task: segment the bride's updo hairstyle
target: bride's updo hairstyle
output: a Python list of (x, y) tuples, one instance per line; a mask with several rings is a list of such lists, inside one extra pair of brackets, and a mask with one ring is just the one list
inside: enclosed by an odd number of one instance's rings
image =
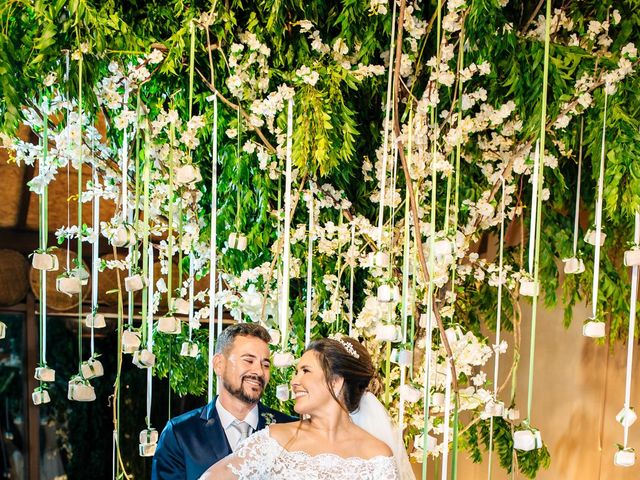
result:
[[(370, 356), (366, 349), (357, 341), (347, 336), (343, 336), (339, 339), (325, 338), (311, 342), (305, 351), (315, 351), (318, 355), (320, 364), (324, 373), (329, 391), (333, 398), (350, 413), (357, 409), (361, 398), (375, 374), (373, 364)], [(332, 382), (338, 377), (343, 378), (344, 383), (341, 391), (337, 396), (332, 387)], [(343, 399), (338, 398), (339, 394)]]

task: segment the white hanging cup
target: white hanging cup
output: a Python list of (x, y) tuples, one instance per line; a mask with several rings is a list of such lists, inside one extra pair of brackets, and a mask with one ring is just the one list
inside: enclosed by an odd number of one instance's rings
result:
[(182, 343), (181, 348), (180, 355), (182, 356), (191, 357), (195, 357), (197, 356), (199, 352), (199, 348), (197, 344), (195, 343), (186, 341)]
[(289, 400), (290, 396), (290, 392), (289, 385), (285, 384), (280, 384), (282, 385), (277, 385), (276, 390), (276, 398), (281, 401), (285, 401)]
[(622, 467), (632, 467), (635, 463), (635, 452), (633, 448), (628, 448), (624, 449), (619, 449), (614, 455), (614, 465)]
[(186, 300), (182, 298), (177, 298), (172, 301), (172, 306), (176, 313), (184, 315), (188, 315), (189, 313), (189, 302)]
[(132, 228), (124, 225), (121, 225), (114, 229), (109, 237), (109, 241), (112, 246), (117, 247), (124, 247), (129, 245), (135, 237), (135, 233)]
[(489, 417), (503, 417), (505, 409), (504, 408), (504, 403), (500, 401), (489, 400), (485, 405), (484, 411), (484, 415), (488, 418)]
[(60, 276), (56, 278), (56, 290), (69, 296), (80, 294), (82, 285), (80, 279), (74, 276)]
[(575, 257), (563, 259), (564, 265), (564, 274), (579, 274), (584, 272), (585, 268), (583, 260), (579, 258)]
[(80, 372), (83, 378), (87, 380), (94, 378), (99, 377), (104, 375), (104, 369), (102, 363), (98, 360), (94, 358), (91, 358), (85, 362), (81, 364)]
[[(594, 246), (596, 245), (596, 231), (591, 229), (589, 229), (585, 235), (584, 240), (587, 243)], [(605, 233), (601, 231), (600, 234), (600, 246), (603, 246), (606, 238), (606, 234)]]
[(400, 337), (400, 332), (398, 327), (394, 325), (382, 324), (378, 324), (375, 330), (376, 340), (382, 342), (388, 341), (389, 342), (395, 342), (399, 341)]
[(106, 320), (104, 315), (98, 313), (94, 314), (89, 312), (85, 320), (85, 324), (87, 328), (106, 328)]
[(51, 368), (47, 367), (37, 367), (35, 370), (34, 378), (40, 381), (45, 382), (55, 382), (55, 370)]
[(542, 446), (541, 434), (538, 430), (532, 429), (534, 430), (519, 430), (514, 433), (513, 438), (513, 448), (517, 450), (525, 451), (529, 451), (541, 448)]
[[(437, 439), (431, 435), (427, 435), (427, 452), (435, 452), (437, 448)], [(424, 438), (423, 434), (418, 434), (414, 439), (414, 444), (415, 448), (421, 451), (424, 447)]]
[(438, 240), (434, 242), (434, 248), (433, 246), (434, 255), (437, 259), (441, 259), (449, 255), (451, 255), (452, 251), (452, 245), (450, 241), (444, 239), (442, 240)]
[(421, 400), (423, 396), (421, 391), (407, 384), (405, 384), (400, 387), (400, 395), (401, 399), (407, 402), (412, 403), (416, 403)]
[(228, 247), (231, 248), (236, 249), (240, 251), (244, 251), (247, 246), (247, 238), (244, 234), (237, 232), (233, 232), (229, 235), (228, 242)]
[(377, 252), (369, 252), (367, 259), (367, 266), (370, 268), (374, 267), (383, 268), (387, 268), (389, 264), (389, 255), (385, 252), (379, 251)]
[(405, 349), (401, 349), (398, 353), (398, 364), (402, 366), (409, 366), (412, 364), (413, 360), (413, 353), (411, 350)]
[(505, 418), (510, 421), (516, 421), (520, 419), (520, 413), (518, 408), (510, 408), (505, 411)]
[(95, 390), (91, 385), (87, 383), (83, 383), (79, 380), (75, 380), (71, 379), (68, 384), (68, 399), (70, 400), (84, 402), (94, 401), (96, 398)]
[(633, 408), (622, 408), (615, 418), (623, 427), (629, 427), (634, 424), (637, 419), (637, 415)]
[(150, 351), (146, 349), (141, 349), (143, 350), (138, 350), (133, 353), (133, 357), (132, 361), (134, 365), (141, 369), (154, 367), (155, 363), (155, 355)]
[(444, 406), (445, 402), (445, 397), (444, 393), (440, 392), (435, 392), (432, 394), (431, 401), (431, 406), (438, 408), (442, 408)]
[(636, 266), (640, 265), (640, 248), (633, 248), (635, 249), (628, 250), (624, 252), (624, 262), (625, 266), (629, 267)]
[(269, 343), (272, 345), (277, 345), (280, 343), (281, 335), (279, 330), (277, 329), (268, 329), (268, 333), (269, 333), (271, 339)]
[(539, 294), (539, 285), (535, 281), (527, 279), (522, 278), (521, 280), (520, 278), (519, 294), (523, 296), (527, 296), (531, 297), (535, 296)]
[(181, 166), (176, 169), (174, 179), (177, 184), (181, 185), (185, 185), (193, 183), (201, 180), (201, 176), (199, 170), (194, 165), (190, 164), (186, 164)]
[(379, 302), (383, 303), (398, 302), (400, 295), (399, 288), (395, 285), (383, 284), (378, 287), (377, 292), (377, 298)]
[(45, 271), (55, 271), (59, 269), (59, 262), (57, 256), (53, 254), (49, 253), (34, 253), (32, 257), (32, 265), (34, 269)]
[(142, 445), (146, 445), (157, 444), (159, 437), (158, 431), (153, 428), (148, 428), (140, 431), (139, 436), (139, 443)]
[(34, 404), (35, 405), (39, 405), (48, 403), (51, 401), (50, 396), (48, 391), (43, 389), (38, 388), (32, 392), (32, 400)]
[(173, 316), (166, 316), (158, 318), (158, 324), (157, 331), (168, 334), (180, 334), (182, 329), (181, 322), (179, 319)]
[(125, 330), (122, 335), (121, 344), (122, 342), (122, 349), (123, 353), (132, 354), (139, 349), (141, 342), (140, 333), (129, 330)]
[(136, 274), (131, 276), (125, 277), (125, 290), (128, 292), (133, 292), (138, 291), (143, 289), (145, 284), (144, 280), (140, 274)]
[(4, 322), (0, 322), (0, 339), (4, 339), (6, 336), (6, 325)]
[(276, 352), (273, 356), (273, 365), (278, 368), (283, 368), (288, 367), (294, 364), (295, 360), (294, 355), (290, 352)]
[(583, 336), (593, 338), (602, 338), (606, 335), (605, 328), (605, 323), (600, 321), (590, 320), (583, 325)]

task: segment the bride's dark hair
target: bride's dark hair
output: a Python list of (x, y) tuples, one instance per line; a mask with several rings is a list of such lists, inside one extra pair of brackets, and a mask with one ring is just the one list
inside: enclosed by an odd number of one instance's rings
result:
[[(329, 391), (334, 399), (350, 413), (357, 409), (361, 398), (375, 374), (375, 370), (370, 356), (367, 350), (356, 340), (343, 335), (339, 340), (328, 338), (319, 339), (310, 343), (306, 350), (317, 352), (323, 370)], [(343, 378), (344, 383), (340, 393), (336, 394), (332, 387), (332, 382), (338, 377)]]

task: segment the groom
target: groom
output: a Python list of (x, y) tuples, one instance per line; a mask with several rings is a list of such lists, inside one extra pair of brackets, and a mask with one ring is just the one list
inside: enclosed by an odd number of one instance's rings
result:
[(226, 328), (218, 337), (213, 363), (214, 370), (220, 383), (220, 393), (211, 403), (170, 420), (161, 434), (153, 461), (152, 480), (196, 480), (212, 465), (231, 453), (247, 436), (271, 423), (278, 422), (282, 423), (294, 421), (295, 419), (265, 406), (259, 402), (270, 376), (269, 332), (259, 324), (249, 323), (239, 323)]

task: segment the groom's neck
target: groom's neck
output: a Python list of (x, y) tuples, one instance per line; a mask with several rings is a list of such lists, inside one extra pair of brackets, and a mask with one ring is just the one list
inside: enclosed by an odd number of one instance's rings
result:
[(256, 404), (252, 403), (246, 403), (234, 396), (224, 389), (221, 389), (219, 396), (219, 399), (222, 406), (237, 419), (241, 421), (245, 419), (248, 413), (254, 408)]

